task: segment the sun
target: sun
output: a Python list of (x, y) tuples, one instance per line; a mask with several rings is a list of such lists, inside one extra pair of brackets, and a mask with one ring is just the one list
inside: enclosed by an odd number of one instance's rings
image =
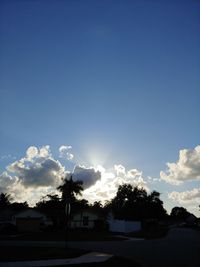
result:
[(87, 159), (89, 164), (94, 167), (99, 166), (104, 166), (107, 160), (107, 154), (98, 149), (93, 148), (89, 150), (87, 154)]

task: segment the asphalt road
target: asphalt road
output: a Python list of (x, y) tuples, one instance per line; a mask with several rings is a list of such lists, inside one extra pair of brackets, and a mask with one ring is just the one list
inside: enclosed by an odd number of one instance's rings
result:
[(143, 266), (148, 267), (175, 267), (179, 266), (184, 267), (184, 266), (191, 267), (200, 267), (200, 232), (192, 229), (184, 228), (175, 228), (170, 230), (168, 236), (162, 239), (152, 240), (138, 240), (107, 242), (72, 242), (69, 244), (73, 247), (82, 248), (105, 252), (130, 258), (140, 262)]
[[(69, 247), (88, 249), (86, 250), (98, 251), (108, 253), (125, 257), (135, 260), (141, 263), (145, 267), (200, 267), (200, 232), (192, 229), (184, 228), (175, 228), (170, 230), (168, 236), (162, 239), (150, 240), (130, 240), (126, 241), (88, 242), (69, 242)], [(58, 242), (54, 241), (50, 242), (34, 241), (1, 241), (0, 245), (8, 245), (51, 246), (64, 246), (64, 242)]]

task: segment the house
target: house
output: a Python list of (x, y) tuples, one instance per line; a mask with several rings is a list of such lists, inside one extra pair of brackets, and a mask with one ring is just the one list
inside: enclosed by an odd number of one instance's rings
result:
[(105, 217), (99, 212), (92, 209), (87, 208), (87, 209), (80, 210), (72, 214), (70, 222), (70, 228), (74, 229), (78, 228), (93, 229), (100, 229), (105, 223)]
[(6, 208), (0, 211), (0, 224), (5, 223), (13, 223), (12, 219), (14, 214), (15, 214), (15, 211), (11, 210), (13, 209)]
[(16, 232), (16, 228), (15, 224), (12, 219), (12, 218), (15, 213), (16, 212), (11, 209), (7, 208), (6, 208), (0, 211), (0, 234), (14, 234)]
[(31, 208), (29, 208), (25, 210), (15, 214), (13, 217), (13, 220), (16, 225), (19, 232), (37, 232), (41, 230), (43, 228), (41, 227), (47, 226), (52, 224), (52, 221), (48, 219), (46, 215)]

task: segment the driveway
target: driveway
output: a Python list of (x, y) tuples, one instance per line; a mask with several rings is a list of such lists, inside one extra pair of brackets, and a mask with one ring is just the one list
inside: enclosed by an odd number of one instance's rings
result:
[[(97, 251), (108, 253), (125, 257), (135, 260), (139, 262), (145, 267), (184, 267), (188, 266), (193, 267), (199, 267), (200, 259), (200, 231), (198, 231), (186, 228), (175, 228), (170, 230), (168, 236), (162, 239), (152, 240), (130, 240), (126, 241), (88, 242), (69, 242), (69, 247), (88, 249), (88, 250)], [(51, 246), (55, 246), (60, 247), (64, 246), (64, 242), (51, 241), (53, 242), (45, 241), (1, 241), (0, 245), (8, 245)]]

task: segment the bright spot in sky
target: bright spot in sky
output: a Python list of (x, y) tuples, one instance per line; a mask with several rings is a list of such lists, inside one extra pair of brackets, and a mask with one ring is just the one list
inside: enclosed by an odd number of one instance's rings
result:
[(87, 158), (90, 165), (95, 166), (104, 166), (105, 163), (108, 157), (108, 156), (105, 152), (104, 150), (104, 152), (100, 150), (97, 148), (93, 148), (89, 150), (88, 150), (87, 154)]

